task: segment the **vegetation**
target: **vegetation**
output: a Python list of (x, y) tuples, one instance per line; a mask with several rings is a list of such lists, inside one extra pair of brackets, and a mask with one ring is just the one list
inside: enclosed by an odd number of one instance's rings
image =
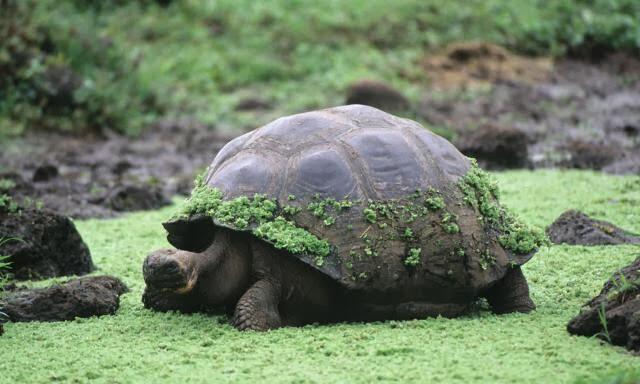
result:
[(615, 275), (612, 281), (613, 288), (607, 296), (607, 300), (617, 300), (623, 303), (630, 294), (632, 298), (635, 291), (640, 291), (640, 276), (632, 280), (627, 279), (623, 274), (620, 273)]
[[(8, 255), (0, 255), (0, 295), (1, 295), (3, 288), (9, 281), (8, 273), (10, 269), (11, 263)], [(7, 242), (12, 239), (0, 238), (0, 247)]]
[(416, 266), (420, 264), (421, 262), (421, 248), (410, 248), (407, 256), (404, 261), (405, 265), (410, 266)]
[(259, 237), (267, 240), (273, 243), (276, 248), (281, 249), (285, 249), (295, 254), (307, 254), (315, 256), (316, 265), (322, 266), (327, 255), (328, 257), (330, 250), (330, 244), (325, 240), (321, 240), (304, 229), (297, 227), (294, 223), (283, 218), (282, 216), (278, 216), (273, 221), (264, 223), (258, 226), (254, 232)]
[[(297, 254), (307, 254), (315, 257), (316, 264), (321, 266), (330, 251), (329, 242), (319, 239), (307, 230), (298, 227), (292, 222), (277, 214), (278, 209), (285, 214), (296, 214), (299, 210), (286, 206), (280, 210), (276, 201), (268, 198), (264, 195), (256, 194), (252, 197), (241, 196), (233, 199), (223, 200), (223, 194), (216, 188), (211, 188), (204, 183), (204, 173), (196, 178), (195, 187), (190, 197), (182, 206), (179, 216), (185, 217), (196, 214), (203, 214), (211, 217), (219, 223), (241, 230), (251, 230), (253, 234), (274, 244), (275, 248), (284, 249)], [(318, 207), (314, 206), (308, 209), (318, 212), (317, 216), (325, 217), (325, 204), (319, 204)]]
[(12, 180), (6, 179), (0, 179), (0, 212), (19, 213), (24, 209), (34, 209), (39, 210), (43, 208), (43, 202), (40, 200), (35, 200), (28, 196), (23, 197), (20, 202), (12, 196), (11, 191), (15, 186), (15, 184)]
[[(9, 261), (10, 257), (7, 255), (0, 254), (0, 299), (2, 299), (4, 293), (4, 289), (6, 285), (10, 282), (11, 261)], [(4, 245), (12, 241), (23, 241), (18, 238), (6, 238), (2, 237), (0, 240), (0, 249)], [(0, 323), (2, 319), (2, 312), (0, 312)]]
[(598, 310), (598, 314), (599, 320), (603, 328), (602, 335), (608, 343), (612, 344), (612, 341), (609, 334), (607, 321), (606, 316), (606, 303), (603, 301), (600, 306)]
[(471, 168), (465, 176), (459, 181), (458, 185), (463, 194), (463, 200), (479, 212), (478, 220), (488, 226), (501, 233), (500, 242), (503, 247), (518, 254), (527, 254), (548, 243), (546, 236), (542, 230), (526, 225), (507, 209), (498, 203), (499, 193), (497, 182), (486, 172), (479, 168), (474, 160)]
[(13, 213), (17, 212), (19, 210), (19, 206), (15, 200), (10, 196), (7, 194), (0, 194), (0, 211), (5, 211)]
[[(437, 0), (415, 1), (354, 0), (348, 1), (275, 0), (267, 3), (247, 0), (195, 1), (153, 1), (3, 0), (0, 29), (0, 133), (14, 134), (33, 127), (73, 131), (110, 129), (135, 135), (159, 113), (171, 116), (190, 115), (223, 129), (252, 128), (281, 115), (340, 103), (344, 90), (351, 82), (364, 78), (383, 79), (401, 89), (411, 98), (416, 99), (428, 76), (420, 68), (419, 62), (424, 55), (448, 43), (463, 40), (480, 40), (497, 43), (516, 51), (538, 55), (559, 55), (591, 51), (599, 53), (615, 50), (640, 51), (637, 21), (640, 17), (640, 3), (635, 0), (560, 0), (551, 2), (540, 0), (476, 0), (456, 3)], [(241, 99), (257, 96), (275, 107), (268, 113), (237, 112), (233, 109)], [(60, 94), (71, 95), (66, 103), (59, 103)]]
[[(3, 0), (0, 6), (0, 81), (0, 137), (12, 134), (20, 134), (27, 128), (83, 132), (97, 132), (108, 129), (125, 133), (136, 134), (153, 119), (153, 114), (160, 111), (154, 92), (140, 81), (135, 64), (126, 54), (126, 48), (114, 43), (109, 37), (101, 34), (94, 27), (95, 17), (72, 8), (69, 3), (11, 0)], [(48, 15), (50, 6), (67, 13), (64, 17)]]
[(605, 372), (595, 379), (594, 380), (584, 379), (577, 380), (575, 384), (637, 384), (640, 380), (640, 372), (639, 368), (634, 370), (610, 370), (609, 372)]
[[(498, 316), (484, 311), (457, 319), (434, 319), (288, 328), (262, 334), (237, 332), (221, 317), (199, 314), (158, 313), (143, 309), (140, 299), (143, 288), (140, 266), (148, 251), (167, 246), (160, 222), (176, 208), (170, 207), (159, 211), (132, 214), (115, 220), (80, 221), (75, 224), (91, 249), (100, 274), (111, 274), (122, 278), (132, 291), (122, 296), (120, 309), (115, 316), (76, 320), (62, 323), (6, 323), (0, 354), (1, 381), (39, 383), (55, 381), (101, 382), (117, 380), (123, 382), (152, 381), (156, 383), (214, 381), (254, 382), (342, 382), (365, 383), (376, 381), (478, 383), (536, 383), (552, 381), (558, 383), (586, 383), (633, 382), (629, 378), (637, 377), (638, 358), (619, 347), (604, 345), (596, 338), (568, 336), (566, 325), (584, 303), (599, 292), (604, 282), (616, 271), (637, 258), (638, 247), (633, 245), (590, 247), (559, 245), (545, 247), (523, 267), (538, 309), (530, 315), (517, 314)], [(548, 225), (567, 209), (574, 208), (600, 219), (611, 221), (633, 232), (640, 232), (640, 178), (608, 176), (592, 172), (562, 171), (519, 171), (495, 174), (501, 191), (501, 200), (526, 221), (542, 227)], [(39, 286), (52, 283), (46, 281), (29, 284)], [(609, 381), (618, 378), (628, 378), (623, 381)], [(35, 360), (39, 364), (24, 364)]]

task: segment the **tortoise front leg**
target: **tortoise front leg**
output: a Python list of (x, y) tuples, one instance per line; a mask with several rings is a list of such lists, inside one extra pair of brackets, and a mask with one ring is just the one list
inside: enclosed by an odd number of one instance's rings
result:
[(280, 300), (280, 289), (279, 284), (267, 279), (259, 280), (249, 288), (237, 303), (232, 320), (232, 325), (240, 330), (247, 330), (264, 331), (280, 327), (282, 323), (278, 309), (278, 305)]
[(499, 314), (503, 314), (515, 312), (529, 313), (537, 308), (530, 297), (528, 285), (520, 267), (514, 267), (497, 283), (488, 291), (485, 295), (494, 313)]
[(259, 240), (251, 238), (250, 242), (252, 265), (252, 273), (256, 280), (237, 302), (232, 320), (232, 324), (239, 330), (249, 330), (264, 331), (282, 326), (282, 320), (278, 309), (282, 294), (282, 274), (277, 252), (270, 246)]

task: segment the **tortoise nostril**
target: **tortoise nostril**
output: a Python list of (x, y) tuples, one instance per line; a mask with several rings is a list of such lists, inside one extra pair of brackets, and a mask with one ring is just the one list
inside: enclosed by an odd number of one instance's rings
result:
[(154, 273), (157, 269), (162, 267), (163, 262), (162, 258), (158, 255), (153, 254), (148, 256), (145, 260), (143, 264), (143, 272), (145, 275), (149, 274)]

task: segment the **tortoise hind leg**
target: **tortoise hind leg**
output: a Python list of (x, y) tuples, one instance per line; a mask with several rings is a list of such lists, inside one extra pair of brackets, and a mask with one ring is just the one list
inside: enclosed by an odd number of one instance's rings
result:
[(503, 314), (515, 312), (527, 313), (533, 311), (536, 307), (529, 295), (529, 287), (520, 267), (514, 267), (497, 283), (486, 292), (485, 296), (489, 303), (494, 313), (499, 314)]

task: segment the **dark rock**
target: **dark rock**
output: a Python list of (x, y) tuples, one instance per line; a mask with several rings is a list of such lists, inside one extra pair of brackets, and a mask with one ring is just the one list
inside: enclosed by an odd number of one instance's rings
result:
[(270, 108), (270, 104), (268, 101), (261, 99), (257, 97), (248, 97), (240, 100), (235, 106), (235, 110), (239, 111), (262, 110)]
[(585, 169), (592, 169), (599, 170), (617, 160), (620, 156), (620, 150), (614, 146), (602, 143), (596, 143), (579, 140), (572, 140), (561, 146), (560, 150), (567, 154), (567, 158), (563, 161), (561, 165), (568, 168)]
[(622, 125), (621, 129), (624, 134), (631, 137), (635, 137), (640, 135), (640, 125), (634, 124), (627, 124), (623, 126)]
[(517, 168), (526, 166), (528, 155), (528, 137), (521, 131), (510, 126), (482, 125), (475, 131), (461, 137), (456, 142), (457, 148), (465, 155), (476, 158), (483, 168), (494, 169)]
[(406, 110), (410, 107), (409, 101), (398, 91), (385, 83), (369, 80), (362, 80), (351, 85), (347, 93), (346, 104), (360, 104), (375, 107), (390, 112), (396, 112)]
[(164, 195), (160, 189), (152, 186), (147, 186), (143, 187), (134, 185), (125, 185), (116, 188), (110, 192), (106, 198), (107, 205), (112, 209), (120, 212), (155, 209), (169, 204), (169, 200)]
[(560, 244), (564, 243), (572, 245), (604, 245), (633, 244), (640, 243), (640, 237), (633, 235), (609, 222), (593, 219), (581, 212), (573, 210), (568, 210), (558, 217), (547, 229), (547, 233), (550, 239), (553, 243)]
[(637, 258), (634, 262), (616, 273), (606, 282), (599, 295), (590, 300), (576, 317), (568, 323), (567, 329), (571, 334), (583, 336), (596, 336), (613, 344), (623, 346), (630, 350), (640, 352), (640, 258)]
[(111, 171), (116, 175), (122, 175), (133, 167), (132, 163), (126, 160), (121, 160), (117, 162), (111, 167)]
[(8, 255), (12, 267), (11, 271), (15, 278), (20, 280), (29, 279), (39, 279), (70, 275), (82, 275), (90, 272), (94, 269), (89, 250), (70, 219), (46, 210), (24, 208), (14, 212), (0, 209), (0, 238), (15, 238), (20, 240), (12, 241), (5, 241), (0, 247), (0, 254)]
[(10, 320), (14, 322), (43, 321), (63, 321), (72, 320), (78, 317), (88, 317), (114, 314), (119, 307), (119, 296), (128, 291), (125, 284), (117, 278), (106, 276), (92, 276), (73, 280), (60, 285), (56, 285), (46, 288), (21, 290), (9, 293), (0, 305), (0, 309), (7, 314)]
[(49, 181), (58, 176), (59, 174), (58, 168), (52, 164), (43, 164), (36, 168), (34, 172), (32, 180), (35, 182), (44, 182)]

